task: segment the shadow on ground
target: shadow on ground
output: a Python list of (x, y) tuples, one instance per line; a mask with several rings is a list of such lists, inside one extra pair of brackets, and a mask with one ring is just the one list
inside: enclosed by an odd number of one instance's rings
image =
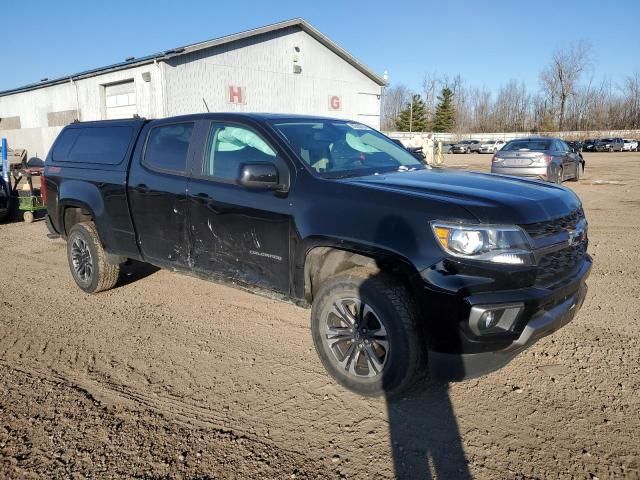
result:
[(133, 260), (131, 260), (122, 265), (119, 278), (115, 288), (122, 287), (143, 279), (155, 273), (161, 269), (150, 264)]
[(423, 391), (408, 398), (388, 403), (389, 432), (396, 479), (430, 479), (434, 478), (463, 480), (472, 478), (469, 470), (455, 416), (446, 384), (430, 386)]
[[(446, 383), (430, 381), (425, 371), (428, 367), (425, 357), (420, 362), (420, 370), (424, 375), (419, 385), (411, 394), (400, 399), (394, 399), (392, 394), (387, 394), (387, 405), (389, 425), (389, 441), (393, 457), (395, 476), (399, 480), (410, 479), (423, 480), (431, 478), (464, 480), (472, 478), (470, 473), (453, 407), (449, 395), (449, 387)], [(400, 243), (399, 251), (418, 255), (420, 235), (416, 235), (415, 229), (402, 218), (395, 215), (390, 215), (382, 219), (378, 225), (376, 235), (377, 244), (390, 246)], [(429, 312), (425, 312), (421, 302), (416, 301), (414, 305), (403, 305), (409, 312), (413, 312), (415, 326), (414, 335), (418, 337), (419, 350), (423, 352), (427, 349), (427, 329), (425, 322), (429, 321)], [(383, 384), (387, 391), (387, 385), (393, 384), (392, 373), (388, 376), (390, 371), (387, 367), (383, 372)], [(380, 273), (371, 277), (360, 286), (363, 295), (369, 282), (374, 282), (377, 276), (385, 276), (381, 269)], [(412, 294), (425, 294), (419, 289)], [(412, 291), (410, 285), (404, 285), (407, 290)], [(410, 348), (411, 341), (404, 348)], [(402, 341), (395, 346), (403, 346)]]

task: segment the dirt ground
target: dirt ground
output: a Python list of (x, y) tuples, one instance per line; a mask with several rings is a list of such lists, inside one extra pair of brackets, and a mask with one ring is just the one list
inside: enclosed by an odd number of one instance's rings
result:
[[(535, 345), (502, 370), (477, 380), (431, 388), (418, 396), (390, 405), (383, 399), (363, 399), (340, 388), (323, 371), (310, 339), (308, 310), (181, 275), (134, 264), (118, 289), (89, 297), (75, 287), (67, 268), (64, 242), (46, 239), (44, 222), (0, 224), (0, 478), (404, 478), (640, 478), (640, 240), (640, 153), (586, 154), (586, 177), (578, 184), (565, 182), (582, 197), (590, 225), (590, 249), (595, 261), (585, 305), (571, 324)], [(487, 170), (491, 155), (448, 155), (448, 165)], [(598, 184), (598, 180), (622, 182)]]

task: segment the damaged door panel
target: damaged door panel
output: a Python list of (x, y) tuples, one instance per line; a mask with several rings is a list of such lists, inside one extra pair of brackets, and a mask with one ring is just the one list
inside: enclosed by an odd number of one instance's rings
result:
[(201, 155), (202, 160), (194, 165), (194, 174), (189, 185), (189, 202), (193, 264), (196, 271), (201, 274), (213, 272), (230, 280), (289, 294), (289, 241), (291, 226), (290, 206), (287, 196), (269, 189), (241, 186), (239, 182), (242, 166), (258, 164), (276, 165), (280, 177), (289, 176), (286, 164), (279, 159), (275, 149), (256, 132), (246, 125), (235, 123), (222, 123), (212, 122)]

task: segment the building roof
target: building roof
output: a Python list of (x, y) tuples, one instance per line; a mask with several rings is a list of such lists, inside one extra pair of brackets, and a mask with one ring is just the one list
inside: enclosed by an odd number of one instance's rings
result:
[(363, 64), (341, 47), (301, 18), (296, 18), (233, 34), (168, 50), (118, 63), (65, 76), (50, 80), (45, 80), (35, 83), (3, 91), (0, 91), (0, 96), (8, 95), (68, 82), (72, 79), (77, 80), (115, 71), (122, 70), (147, 64), (160, 60), (165, 60), (197, 51), (230, 43), (272, 32), (294, 27), (298, 27), (364, 74), (379, 85), (383, 86), (387, 83), (380, 76)]

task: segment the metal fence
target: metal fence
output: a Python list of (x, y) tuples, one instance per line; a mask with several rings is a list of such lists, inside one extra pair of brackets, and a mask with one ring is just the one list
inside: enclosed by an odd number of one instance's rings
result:
[[(435, 142), (440, 141), (445, 143), (461, 141), (467, 139), (473, 139), (482, 141), (493, 140), (504, 140), (506, 141), (518, 138), (524, 138), (532, 136), (540, 136), (559, 137), (568, 140), (580, 140), (616, 137), (635, 139), (640, 139), (640, 130), (601, 130), (597, 131), (575, 131), (553, 132), (506, 132), (484, 133), (467, 133), (463, 134), (453, 133), (432, 133)], [(389, 137), (400, 140), (404, 142), (411, 142), (421, 144), (427, 136), (429, 132), (385, 132)]]

